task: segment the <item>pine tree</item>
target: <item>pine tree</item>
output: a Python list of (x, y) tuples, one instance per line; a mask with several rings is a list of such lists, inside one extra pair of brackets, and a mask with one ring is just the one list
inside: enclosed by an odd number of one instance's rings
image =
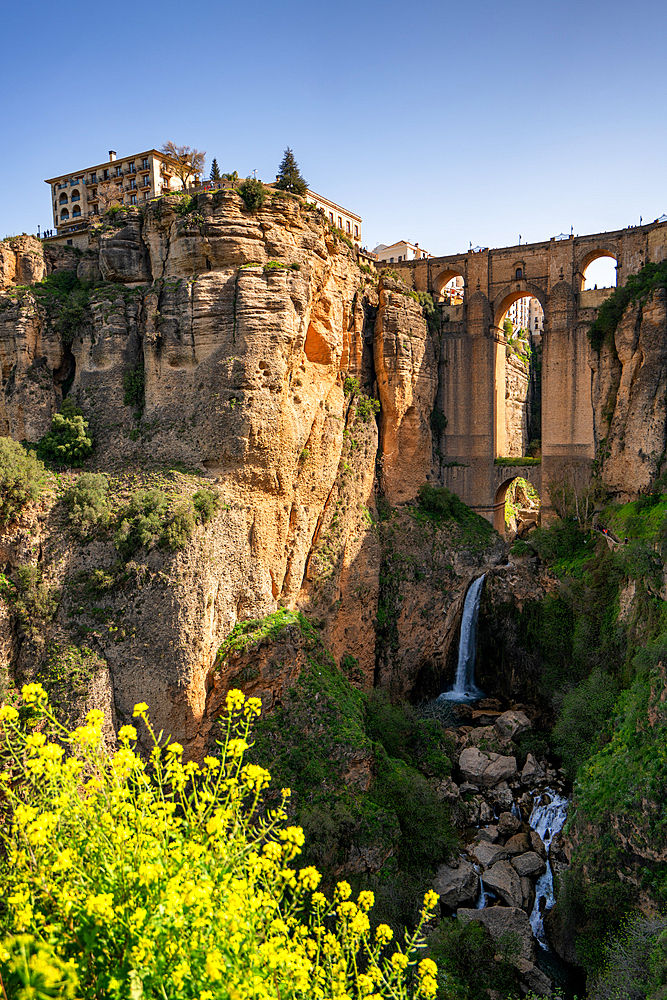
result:
[(214, 181), (219, 181), (221, 178), (219, 167), (215, 157), (212, 162), (209, 180)]
[(288, 147), (285, 151), (284, 155), (279, 167), (279, 172), (276, 178), (276, 187), (282, 190), (301, 195), (305, 194), (308, 187), (307, 183), (300, 173), (299, 169), (292, 150)]

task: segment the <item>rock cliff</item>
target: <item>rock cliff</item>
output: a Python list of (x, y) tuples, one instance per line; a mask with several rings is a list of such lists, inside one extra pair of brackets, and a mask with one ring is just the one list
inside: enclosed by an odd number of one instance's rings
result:
[[(22, 679), (47, 663), (49, 643), (79, 648), (83, 641), (110, 673), (115, 711), (125, 720), (139, 699), (154, 705), (156, 722), (200, 752), (208, 725), (204, 717), (218, 649), (237, 622), (271, 614), (280, 606), (303, 609), (323, 623), (324, 639), (338, 661), (353, 665), (354, 682), (368, 690), (376, 679), (401, 697), (410, 693), (426, 663), (446, 662), (445, 636), (472, 575), (501, 558), (503, 546), (491, 536), (468, 561), (443, 539), (439, 556), (432, 537), (409, 537), (403, 556), (423, 567), (403, 595), (384, 596), (391, 573), (387, 531), (378, 527), (376, 504), (411, 504), (432, 471), (430, 418), (437, 389), (436, 348), (419, 304), (400, 283), (362, 270), (353, 251), (313, 205), (275, 193), (260, 211), (249, 212), (237, 192), (219, 191), (189, 200), (174, 196), (119, 214), (90, 232), (88, 251), (46, 248), (30, 237), (2, 244), (2, 286), (0, 299), (1, 433), (32, 442), (42, 437), (66, 393), (82, 408), (97, 445), (88, 468), (108, 474), (115, 508), (138, 488), (164, 487), (175, 503), (207, 481), (221, 492), (222, 511), (174, 556), (154, 546), (118, 568), (118, 552), (109, 533), (77, 541), (70, 535), (60, 497), (68, 480), (55, 481), (40, 509), (4, 529), (5, 568), (14, 579), (28, 563), (58, 598), (39, 635), (27, 636), (16, 616), (4, 661)], [(433, 603), (429, 578), (442, 570), (442, 629), (432, 629), (418, 611)], [(391, 621), (391, 640), (382, 634), (385, 612)], [(32, 532), (30, 553), (19, 539)], [(414, 521), (404, 513), (407, 537)]]

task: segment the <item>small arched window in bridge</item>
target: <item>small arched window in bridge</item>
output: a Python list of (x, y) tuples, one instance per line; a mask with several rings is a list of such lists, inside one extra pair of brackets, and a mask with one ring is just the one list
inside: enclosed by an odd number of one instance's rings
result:
[(517, 267), (516, 270), (515, 275), (515, 279), (520, 281), (523, 277), (523, 270), (521, 267)]

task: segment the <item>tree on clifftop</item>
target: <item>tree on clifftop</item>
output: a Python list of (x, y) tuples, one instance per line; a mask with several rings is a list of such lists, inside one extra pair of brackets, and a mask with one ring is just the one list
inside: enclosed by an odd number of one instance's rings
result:
[(203, 173), (206, 152), (185, 146), (178, 146), (170, 141), (164, 143), (161, 148), (161, 152), (172, 160), (174, 172), (180, 178), (184, 190), (189, 179), (195, 175)]
[(276, 187), (282, 190), (301, 195), (305, 194), (308, 184), (302, 176), (300, 172), (292, 150), (288, 147), (285, 151), (284, 155), (279, 167), (279, 171), (276, 177)]
[(217, 160), (215, 157), (212, 162), (209, 179), (212, 181), (219, 181), (221, 178), (221, 176)]

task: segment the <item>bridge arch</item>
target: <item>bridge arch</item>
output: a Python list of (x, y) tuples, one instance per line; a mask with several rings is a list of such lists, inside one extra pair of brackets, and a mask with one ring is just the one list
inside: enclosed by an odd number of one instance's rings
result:
[(463, 282), (463, 296), (465, 299), (465, 277), (463, 271), (449, 266), (437, 275), (433, 281), (433, 286), (436, 294), (440, 299), (445, 293), (445, 289), (449, 282), (456, 278), (461, 278)]
[(518, 479), (523, 479), (535, 490), (541, 502), (541, 475), (531, 475), (530, 467), (526, 468), (521, 467), (516, 470), (515, 474), (510, 475), (507, 468), (501, 470), (505, 477), (496, 489), (493, 505), (493, 521), (494, 527), (501, 536), (505, 537), (505, 503), (509, 487)]
[(546, 297), (541, 288), (523, 280), (519, 280), (516, 284), (514, 288), (505, 288), (496, 298), (493, 305), (493, 318), (494, 326), (500, 327), (503, 318), (512, 305), (521, 298), (530, 297), (534, 297), (539, 301), (546, 318)]
[(585, 289), (586, 279), (586, 272), (590, 265), (601, 258), (609, 258), (615, 261), (618, 268), (618, 253), (616, 249), (600, 245), (596, 248), (590, 251), (581, 258), (577, 265), (576, 279), (579, 286), (576, 290), (581, 291)]

